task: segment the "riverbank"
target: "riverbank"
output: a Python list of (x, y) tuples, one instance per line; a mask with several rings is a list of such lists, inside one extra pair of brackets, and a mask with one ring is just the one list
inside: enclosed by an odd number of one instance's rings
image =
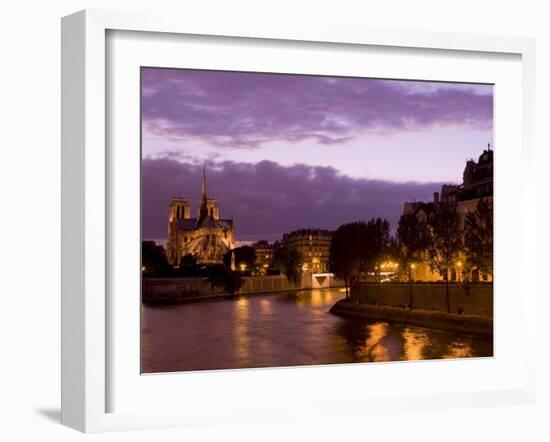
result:
[[(213, 284), (208, 277), (166, 277), (162, 278), (154, 277), (143, 278), (142, 285), (142, 299), (145, 304), (166, 304), (192, 302), (211, 299), (230, 297), (234, 295), (224, 291), (223, 287)], [(274, 276), (266, 275), (260, 276), (242, 277), (242, 285), (235, 295), (294, 291), (302, 288), (297, 288), (292, 284), (282, 275), (276, 275)]]
[(204, 301), (209, 301), (217, 299), (237, 299), (246, 296), (255, 296), (285, 294), (295, 293), (303, 291), (310, 291), (311, 289), (296, 288), (294, 289), (290, 289), (262, 292), (241, 292), (231, 293), (223, 292), (191, 296), (165, 298), (143, 299), (142, 303), (145, 305), (155, 306), (156, 305), (174, 305), (199, 302)]
[(366, 319), (376, 321), (393, 322), (402, 324), (456, 332), (472, 334), (490, 337), (493, 335), (493, 322), (492, 318), (475, 315), (447, 313), (436, 311), (364, 304), (356, 304), (344, 299), (335, 303), (329, 311), (334, 314), (345, 317)]
[(213, 284), (208, 277), (144, 277), (142, 281), (142, 300), (144, 304), (175, 304), (220, 298), (229, 298), (233, 296), (294, 292), (304, 290), (337, 288), (342, 286), (342, 282), (334, 279), (330, 274), (310, 274), (302, 274), (302, 280), (297, 284), (291, 282), (283, 275), (273, 275), (243, 276), (241, 288), (234, 294), (226, 292), (218, 285)]

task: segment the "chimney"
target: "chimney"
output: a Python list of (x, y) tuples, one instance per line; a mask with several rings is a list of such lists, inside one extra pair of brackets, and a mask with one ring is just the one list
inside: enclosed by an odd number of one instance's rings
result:
[(439, 194), (438, 192), (434, 192), (433, 194), (433, 198), (434, 208), (437, 209), (439, 205)]

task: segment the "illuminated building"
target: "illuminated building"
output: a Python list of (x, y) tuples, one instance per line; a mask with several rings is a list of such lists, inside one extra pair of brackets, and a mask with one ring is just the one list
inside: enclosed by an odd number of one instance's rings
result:
[(304, 229), (291, 232), (283, 235), (282, 244), (295, 247), (302, 254), (303, 260), (303, 271), (316, 273), (328, 271), (328, 267), (330, 248), (333, 232), (327, 230), (315, 229)]
[(255, 249), (256, 255), (256, 265), (260, 273), (263, 274), (267, 271), (267, 269), (272, 266), (274, 245), (269, 243), (265, 240), (261, 240), (251, 245)]
[(220, 219), (218, 203), (215, 199), (208, 198), (206, 191), (206, 172), (204, 168), (202, 178), (202, 190), (200, 203), (196, 219), (190, 217), (190, 199), (173, 197), (169, 206), (168, 227), (167, 258), (171, 265), (179, 265), (182, 258), (187, 255), (191, 255), (196, 258), (198, 264), (222, 264), (224, 254), (235, 247), (235, 235), (233, 219)]
[[(493, 199), (493, 150), (488, 146), (479, 157), (477, 162), (472, 159), (467, 161), (463, 174), (463, 182), (459, 185), (446, 184), (442, 186), (441, 193), (434, 192), (433, 201), (428, 203), (424, 202), (404, 202), (404, 214), (414, 213), (420, 222), (428, 222), (441, 204), (454, 206), (459, 214), (460, 222), (460, 230), (464, 230), (465, 219), (468, 213), (475, 211), (478, 203), (481, 199), (488, 200), (492, 205)], [(415, 280), (434, 281), (441, 279), (440, 275), (431, 271), (427, 262), (420, 262), (415, 268), (413, 276)], [(450, 272), (449, 278), (452, 282), (459, 280), (462, 269), (462, 260), (459, 260)], [(492, 281), (491, 275), (484, 274), (474, 271), (472, 279), (477, 280)]]

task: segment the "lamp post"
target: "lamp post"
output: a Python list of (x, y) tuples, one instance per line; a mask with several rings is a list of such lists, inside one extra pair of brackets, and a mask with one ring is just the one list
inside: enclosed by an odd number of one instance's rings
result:
[(460, 261), (457, 262), (458, 272), (458, 281), (460, 284), (461, 276), (462, 262)]
[(410, 265), (409, 290), (409, 308), (413, 309), (413, 289), (414, 271), (415, 267), (416, 267), (414, 263), (411, 263)]

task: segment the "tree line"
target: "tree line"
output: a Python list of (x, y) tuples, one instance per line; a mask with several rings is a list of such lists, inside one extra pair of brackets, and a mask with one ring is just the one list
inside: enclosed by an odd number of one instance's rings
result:
[(414, 213), (406, 213), (400, 217), (395, 235), (391, 236), (389, 222), (385, 219), (375, 218), (365, 222), (356, 222), (343, 225), (336, 230), (331, 243), (329, 265), (331, 272), (344, 281), (346, 286), (346, 296), (349, 297), (349, 288), (359, 280), (369, 281), (369, 276), (379, 281), (382, 263), (395, 261), (398, 274), (405, 275), (412, 285), (412, 271), (419, 262), (427, 262), (432, 270), (440, 275), (446, 284), (446, 300), (449, 307), (449, 273), (458, 266), (465, 282), (469, 280), (469, 274), (473, 270), (493, 275), (493, 218), (492, 203), (486, 199), (481, 199), (474, 210), (466, 214), (464, 221), (464, 228), (461, 227), (460, 216), (455, 206), (442, 203), (430, 215), (426, 221), (420, 220)]
[[(170, 265), (167, 259), (165, 248), (152, 241), (142, 241), (142, 274), (146, 277), (208, 277), (211, 283), (216, 286), (222, 287), (225, 292), (236, 293), (244, 283), (243, 276), (250, 276), (260, 270), (257, 260), (256, 250), (250, 246), (243, 246), (232, 249), (223, 255), (223, 264), (202, 265), (197, 262), (197, 258), (190, 254), (182, 256), (177, 266)], [(284, 274), (289, 282), (295, 286), (299, 285), (301, 277), (301, 271), (303, 263), (303, 256), (296, 247), (282, 244), (277, 242), (274, 246), (272, 261), (265, 273), (273, 275)]]

